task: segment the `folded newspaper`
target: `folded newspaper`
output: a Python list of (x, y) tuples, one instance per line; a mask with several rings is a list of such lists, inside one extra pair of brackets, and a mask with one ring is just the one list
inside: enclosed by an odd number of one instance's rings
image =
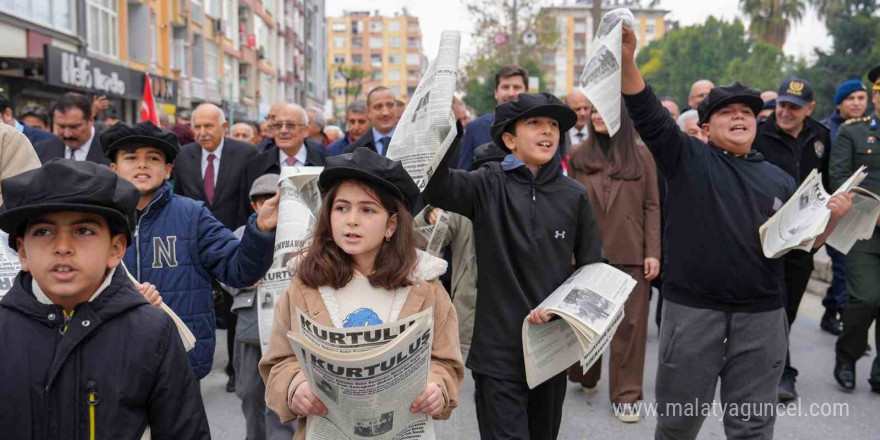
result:
[(840, 221), (835, 229), (825, 241), (842, 253), (847, 253), (857, 240), (870, 238), (880, 214), (880, 197), (858, 186), (867, 175), (866, 167), (862, 166), (833, 193), (829, 194), (823, 186), (820, 173), (814, 169), (807, 177), (791, 198), (770, 218), (759, 229), (763, 252), (766, 258), (778, 258), (793, 249), (810, 251), (813, 247), (816, 238), (825, 231), (832, 214), (826, 205), (833, 195), (850, 192), (854, 192), (853, 207)]
[(522, 329), (523, 346), (527, 383), (531, 389), (579, 362), (585, 373), (606, 349), (624, 315), (624, 306), (637, 281), (627, 274), (605, 263), (594, 263), (580, 268), (537, 307), (561, 318), (539, 325), (531, 325), (526, 317)]
[(273, 264), (261, 280), (257, 288), (256, 300), (258, 301), (257, 313), (258, 331), (260, 338), (262, 352), (266, 353), (274, 315), (274, 308), (277, 301), (290, 284), (293, 274), (287, 268), (288, 264), (301, 249), (305, 247), (313, 229), (320, 211), (321, 197), (317, 181), (324, 167), (284, 167), (281, 172), (278, 183), (280, 194), (278, 218)]
[(21, 266), (17, 252), (8, 246), (8, 234), (0, 230), (0, 299), (2, 299), (8, 291), (12, 288), (15, 278), (21, 270)]
[(288, 337), (312, 391), (328, 409), (328, 417), (308, 416), (306, 426), (306, 438), (312, 440), (336, 440), (359, 439), (386, 440), (434, 440), (433, 419), (423, 414), (410, 413), (410, 407), (427, 385), (433, 339), (433, 310), (429, 309), (398, 321), (381, 325), (352, 328), (336, 328), (323, 326), (313, 321), (301, 311), (297, 310), (298, 331), (289, 331)]
[(460, 33), (456, 31), (443, 31), (441, 35), (440, 46), (436, 59), (432, 60), (417, 87), (397, 125), (388, 149), (387, 157), (401, 162), (420, 190), (424, 189), (457, 134), (454, 116), (452, 112), (452, 101), (457, 79), (460, 42)]
[(591, 43), (588, 51), (589, 55), (580, 79), (580, 87), (584, 94), (603, 118), (612, 137), (620, 127), (621, 95), (621, 69), (622, 25), (632, 27), (635, 19), (631, 11), (625, 8), (619, 8), (606, 13), (602, 19), (596, 34)]

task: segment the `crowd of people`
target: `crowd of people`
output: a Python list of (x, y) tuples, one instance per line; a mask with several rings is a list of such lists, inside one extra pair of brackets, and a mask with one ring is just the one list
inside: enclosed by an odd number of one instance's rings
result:
[[(347, 327), (387, 323), (433, 309), (434, 341), (428, 385), (410, 409), (443, 420), (457, 407), (466, 368), (474, 378), (478, 427), (482, 439), (554, 439), (559, 432), (568, 381), (593, 394), (601, 377), (601, 360), (584, 373), (578, 364), (532, 389), (526, 384), (520, 335), (524, 317), (537, 326), (553, 318), (537, 306), (579, 267), (600, 261), (610, 264), (637, 280), (609, 349), (609, 399), (620, 422), (640, 422), (651, 297), (658, 294), (659, 360), (656, 371), (657, 439), (695, 439), (705, 416), (671, 413), (666, 408), (713, 399), (720, 381), (722, 404), (786, 403), (797, 398), (795, 365), (806, 367), (788, 351), (790, 331), (813, 269), (813, 255), (852, 205), (852, 194), (836, 194), (827, 202), (832, 218), (811, 252), (794, 250), (775, 260), (763, 256), (758, 230), (791, 196), (813, 169), (821, 171), (825, 187), (833, 191), (863, 164), (869, 172), (861, 187), (880, 194), (880, 65), (867, 73), (868, 80), (842, 78), (834, 97), (815, 97), (809, 80), (794, 77), (763, 93), (740, 83), (718, 86), (703, 78), (694, 82), (684, 107), (671, 97), (657, 97), (634, 63), (635, 33), (624, 26), (620, 124), (615, 135), (581, 90), (573, 89), (562, 99), (547, 93), (527, 93), (528, 71), (516, 65), (504, 66), (494, 75), (496, 110), (473, 119), (458, 96), (450, 103), (459, 134), (422, 193), (399, 163), (385, 157), (405, 106), (389, 88), (377, 87), (345, 108), (344, 130), (328, 124), (323, 111), (288, 102), (275, 102), (262, 123), (229, 123), (223, 110), (209, 102), (155, 124), (121, 122), (103, 98), (67, 92), (49, 110), (31, 104), (17, 114), (0, 94), (0, 225), (23, 268), (0, 303), (0, 395), (0, 430), (20, 438), (137, 438), (148, 428), (154, 438), (210, 438), (199, 382), (212, 370), (218, 326), (227, 329), (227, 390), (240, 397), (248, 439), (304, 438), (305, 417), (328, 414), (287, 340), (300, 309), (322, 326)], [(854, 364), (869, 351), (868, 330), (880, 317), (880, 232), (844, 254), (826, 245), (834, 276), (823, 303), (822, 329), (836, 336), (833, 379), (846, 393), (858, 389)], [(295, 262), (295, 278), (277, 302), (268, 349), (262, 353), (255, 289), (272, 264), (279, 200), (276, 187), (283, 168), (324, 166), (318, 184), (324, 197), (311, 240)], [(772, 438), (775, 414), (763, 413), (744, 418), (726, 413), (723, 421), (728, 438)], [(442, 238), (446, 262), (419, 250), (416, 228), (434, 224), (445, 210), (449, 226)], [(195, 347), (186, 353), (171, 319), (156, 307), (165, 304), (178, 315), (195, 337)], [(832, 99), (837, 110), (821, 121), (812, 115), (818, 99)], [(872, 392), (880, 394), (880, 356), (875, 355), (868, 383)]]

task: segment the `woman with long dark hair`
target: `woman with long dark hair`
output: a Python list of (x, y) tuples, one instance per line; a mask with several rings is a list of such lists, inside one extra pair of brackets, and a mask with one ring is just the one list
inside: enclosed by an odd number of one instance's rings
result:
[[(588, 139), (570, 157), (570, 176), (586, 186), (589, 198), (602, 238), (604, 253), (610, 264), (632, 276), (638, 282), (625, 305), (625, 316), (611, 342), (610, 377), (610, 399), (618, 418), (624, 422), (638, 422), (639, 416), (635, 403), (643, 398), (643, 378), (649, 304), (649, 281), (657, 277), (660, 265), (660, 216), (656, 166), (651, 154), (639, 139), (626, 109), (622, 105), (619, 129), (613, 137), (609, 135), (608, 128), (596, 110), (591, 113)], [(584, 375), (579, 365), (573, 366), (569, 373), (569, 380), (580, 382), (586, 392), (593, 392), (601, 375), (601, 359)]]

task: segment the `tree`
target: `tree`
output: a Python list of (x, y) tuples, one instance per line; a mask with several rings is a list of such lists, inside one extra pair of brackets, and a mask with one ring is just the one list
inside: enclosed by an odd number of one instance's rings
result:
[[(517, 64), (525, 68), (531, 77), (539, 78), (539, 90), (544, 90), (545, 86), (541, 64), (541, 54), (555, 52), (559, 37), (555, 20), (547, 13), (540, 10), (541, 0), (508, 0), (501, 2), (494, 0), (471, 0), (465, 4), (468, 14), (474, 18), (475, 23), (473, 35), (476, 48), (474, 55), (464, 63), (462, 83), (466, 91), (465, 102), (482, 114), (493, 111), (496, 104), (494, 97), (494, 73), (502, 66), (508, 64)], [(521, 41), (524, 32), (534, 32), (538, 37), (536, 46), (527, 46)], [(494, 38), (498, 34), (506, 36), (507, 42), (502, 45), (496, 45)]]
[(775, 90), (790, 62), (777, 47), (762, 43), (750, 41), (746, 38), (745, 27), (741, 21), (725, 22), (710, 16), (705, 23), (673, 30), (667, 33), (662, 39), (652, 42), (639, 53), (637, 60), (643, 75), (659, 95), (674, 96), (684, 103), (692, 83), (700, 79), (708, 79), (720, 85), (739, 80), (752, 87)]
[(750, 19), (749, 31), (752, 38), (772, 45), (781, 49), (785, 42), (792, 23), (799, 22), (803, 17), (806, 7), (805, 0), (740, 0), (741, 9)]

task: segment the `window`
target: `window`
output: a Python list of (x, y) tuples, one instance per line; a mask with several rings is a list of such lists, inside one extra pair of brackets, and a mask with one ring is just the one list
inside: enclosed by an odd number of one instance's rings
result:
[(396, 20), (393, 20), (388, 22), (387, 30), (390, 32), (399, 32), (401, 28), (400, 21)]
[(363, 38), (361, 37), (353, 37), (351, 41), (352, 48), (358, 49), (363, 48)]
[(338, 88), (334, 88), (334, 95), (337, 97), (344, 97), (345, 95), (345, 89), (342, 87), (336, 87)]
[(224, 33), (225, 37), (232, 41), (234, 49), (239, 47), (239, 34), (238, 30), (239, 16), (237, 4), (237, 0), (225, 0), (223, 11), (223, 18), (225, 25)]
[(407, 80), (410, 81), (419, 81), (421, 77), (420, 71), (416, 70), (408, 70), (407, 73)]
[(73, 32), (74, 28), (74, 19), (71, 14), (73, 0), (0, 0), (0, 11), (11, 13), (21, 17), (62, 31)]
[(333, 72), (333, 79), (338, 81), (345, 80), (345, 79), (341, 72), (337, 70)]
[(586, 20), (584, 19), (575, 19), (574, 26), (574, 33), (586, 33), (587, 31)]
[(345, 37), (339, 36), (334, 36), (333, 39), (333, 47), (339, 49), (344, 48), (345, 46)]
[(205, 60), (204, 62), (205, 66), (204, 70), (205, 78), (208, 83), (216, 83), (220, 76), (218, 70), (219, 57), (217, 44), (209, 40), (205, 42)]
[(151, 12), (150, 17), (150, 32), (151, 38), (150, 61), (151, 65), (154, 69), (156, 67), (158, 58), (157, 49), (157, 17), (155, 12)]
[(414, 49), (420, 48), (420, 44), (419, 39), (415, 38), (407, 38), (407, 48)]
[(363, 55), (359, 54), (353, 54), (351, 57), (351, 63), (355, 65), (358, 65), (363, 64)]
[(363, 22), (361, 21), (353, 21), (352, 24), (352, 33), (354, 34), (358, 34), (363, 33)]
[(223, 78), (225, 83), (223, 88), (224, 98), (228, 101), (235, 103), (239, 101), (240, 90), (238, 86), (238, 82), (239, 64), (237, 59), (229, 55), (224, 55), (224, 67)]
[(332, 27), (332, 31), (337, 32), (344, 32), (346, 29), (346, 23), (344, 22), (339, 21), (337, 22), (333, 22)]
[(90, 50), (100, 54), (116, 58), (118, 50), (118, 23), (117, 4), (115, 0), (87, 0), (87, 20), (88, 44)]
[(343, 54), (335, 54), (333, 60), (333, 64), (335, 64), (340, 65), (345, 64), (345, 55)]
[(577, 66), (584, 66), (586, 61), (586, 55), (577, 55), (575, 56), (574, 65)]
[(652, 38), (654, 36), (655, 32), (655, 24), (653, 23), (647, 23), (645, 31), (646, 31), (646, 35), (648, 38)]
[(421, 59), (420, 54), (416, 53), (409, 53), (406, 57), (406, 64), (412, 66), (420, 66), (421, 64)]
[(389, 69), (388, 74), (386, 79), (390, 81), (399, 81), (401, 76), (399, 70), (390, 70)]
[(182, 78), (187, 76), (186, 68), (187, 60), (187, 29), (183, 27), (174, 27), (172, 33), (172, 68), (180, 70)]
[(375, 81), (382, 81), (382, 71), (380, 70), (375, 70), (373, 71), (372, 72), (372, 80)]
[(372, 21), (370, 24), (370, 31), (373, 32), (382, 32), (383, 28), (383, 22), (381, 21)]
[(586, 47), (586, 43), (585, 39), (575, 39), (574, 46), (575, 50), (584, 50)]
[(204, 9), (206, 14), (213, 18), (221, 18), (220, 9), (220, 4), (222, 0), (202, 0), (204, 5)]
[(372, 54), (370, 58), (370, 63), (372, 67), (381, 67), (382, 63), (382, 58), (381, 54)]
[(192, 76), (195, 78), (200, 79), (204, 78), (205, 69), (204, 54), (204, 48), (203, 37), (199, 34), (192, 34), (192, 57), (194, 61), (192, 64)]
[(392, 65), (400, 64), (401, 62), (401, 55), (399, 54), (389, 54), (388, 57), (388, 63)]
[(413, 96), (416, 90), (416, 86), (408, 86), (407, 89), (407, 96)]
[(371, 37), (369, 41), (369, 47), (372, 48), (376, 48), (381, 49), (383, 46), (383, 41), (381, 37)]
[(393, 37), (389, 38), (388, 43), (390, 48), (400, 48), (401, 46), (401, 39), (398, 37)]
[(202, 23), (204, 15), (204, 0), (191, 0), (191, 16), (192, 20), (198, 23)]

